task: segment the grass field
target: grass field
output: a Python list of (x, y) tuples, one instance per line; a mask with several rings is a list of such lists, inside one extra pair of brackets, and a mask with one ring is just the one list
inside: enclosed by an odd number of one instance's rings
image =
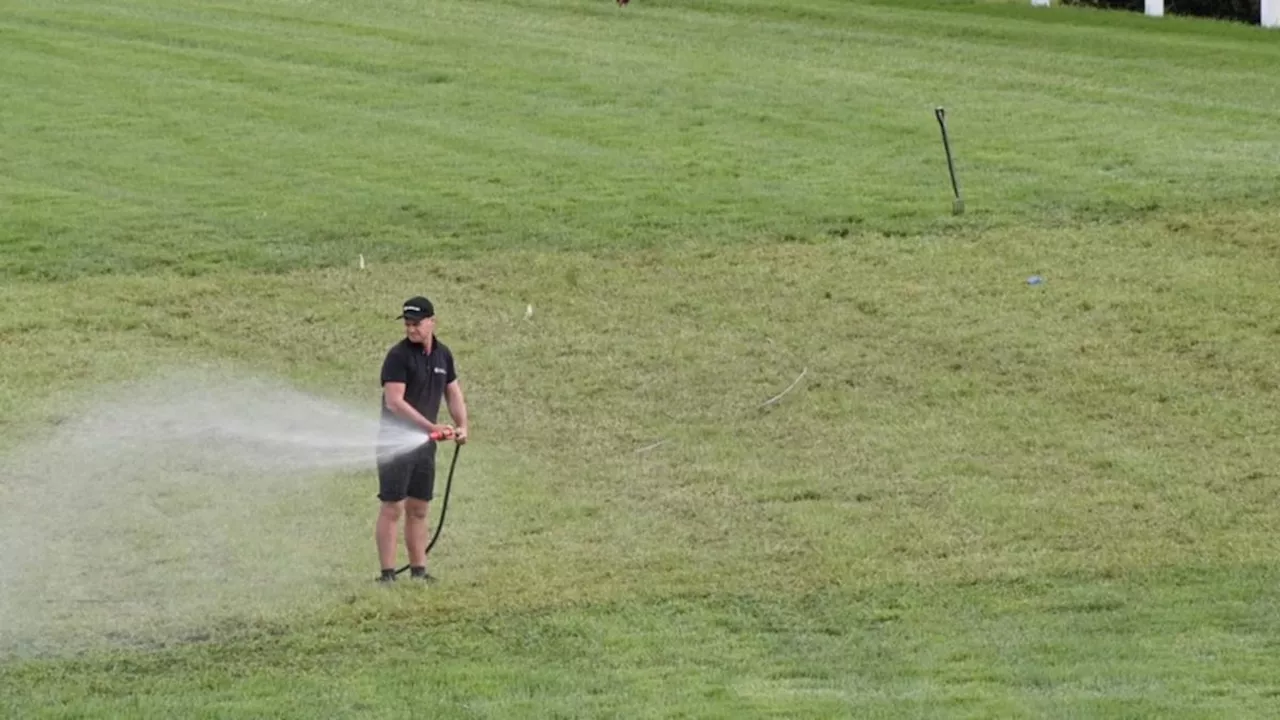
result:
[[(236, 597), (162, 642), (99, 644), (70, 653), (0, 657), (0, 715), (16, 717), (1270, 717), (1280, 705), (1280, 359), (1280, 209), (1280, 35), (1243, 25), (992, 2), (781, 0), (484, 1), (13, 0), (0, 22), (0, 452), (35, 443), (107, 385), (187, 363), (224, 362), (376, 411), (378, 363), (401, 332), (393, 318), (402, 298), (422, 292), (436, 300), (442, 338), (455, 350), (474, 416), (430, 590), (373, 587), (373, 474), (316, 479), (314, 495), (278, 516), (279, 562), (324, 566), (307, 590), (268, 606)], [(934, 106), (946, 106), (968, 212), (954, 217)], [(258, 527), (231, 517), (226, 535), (253, 544)], [(76, 523), (50, 497), (48, 523)]]

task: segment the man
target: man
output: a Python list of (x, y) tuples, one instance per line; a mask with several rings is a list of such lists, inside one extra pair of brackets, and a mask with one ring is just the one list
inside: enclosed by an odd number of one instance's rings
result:
[[(467, 409), (450, 350), (435, 337), (436, 320), (432, 302), (419, 295), (404, 302), (399, 319), (403, 319), (406, 337), (388, 351), (381, 370), (383, 393), (381, 421), (384, 428), (393, 429), (408, 427), (428, 433), (443, 432), (460, 444), (467, 442)], [(432, 440), (412, 451), (378, 463), (381, 505), (375, 529), (376, 543), (381, 566), (380, 582), (396, 581), (396, 533), (401, 515), (405, 515), (404, 536), (412, 578), (428, 582), (434, 580), (426, 571), (428, 505), (434, 491), (436, 443)], [(456, 428), (437, 423), (441, 398), (445, 400)]]

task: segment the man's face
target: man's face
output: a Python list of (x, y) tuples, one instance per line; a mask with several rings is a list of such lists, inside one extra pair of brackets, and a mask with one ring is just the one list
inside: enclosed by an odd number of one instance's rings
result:
[(434, 328), (434, 317), (417, 320), (405, 318), (404, 321), (406, 336), (411, 342), (418, 343), (423, 343), (432, 335)]

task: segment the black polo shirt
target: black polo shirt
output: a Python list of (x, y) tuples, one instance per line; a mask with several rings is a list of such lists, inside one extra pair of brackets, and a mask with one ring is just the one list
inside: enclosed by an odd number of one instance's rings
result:
[[(457, 379), (453, 356), (447, 347), (433, 336), (431, 352), (427, 353), (423, 344), (411, 342), (406, 338), (391, 348), (384, 361), (381, 371), (381, 383), (400, 382), (406, 385), (404, 397), (411, 406), (433, 423), (438, 421), (439, 410), (446, 386)], [(382, 420), (389, 423), (404, 424), (408, 422), (397, 416), (388, 408), (384, 395), (382, 402)]]

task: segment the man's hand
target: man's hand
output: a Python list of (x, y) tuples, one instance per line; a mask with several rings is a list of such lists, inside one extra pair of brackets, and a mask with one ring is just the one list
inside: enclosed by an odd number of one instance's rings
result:
[(440, 424), (428, 424), (428, 435), (434, 440), (444, 440), (453, 439), (456, 433), (456, 429), (448, 425)]
[(454, 429), (454, 439), (459, 445), (466, 444), (467, 440), (467, 428), (464, 426), (460, 426)]

